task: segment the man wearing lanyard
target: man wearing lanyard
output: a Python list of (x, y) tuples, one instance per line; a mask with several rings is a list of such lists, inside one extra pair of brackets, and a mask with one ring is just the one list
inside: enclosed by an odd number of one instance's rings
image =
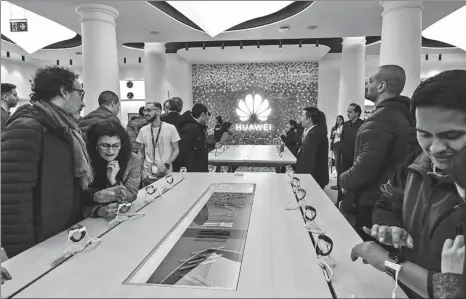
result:
[(179, 148), (178, 143), (180, 139), (179, 135), (175, 126), (161, 121), (160, 117), (162, 109), (161, 103), (155, 102), (150, 102), (145, 105), (144, 114), (149, 124), (141, 128), (136, 140), (140, 145), (138, 154), (143, 161), (142, 180), (143, 185), (147, 185), (168, 174), (172, 171), (172, 164), (179, 154)]

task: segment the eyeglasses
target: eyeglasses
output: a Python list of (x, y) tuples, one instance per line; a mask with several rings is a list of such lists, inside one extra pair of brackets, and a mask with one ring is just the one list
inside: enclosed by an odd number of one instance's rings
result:
[(117, 149), (118, 151), (121, 147), (121, 144), (112, 144), (112, 145), (105, 143), (98, 143), (99, 147), (103, 150), (109, 150), (111, 148), (116, 151)]
[(82, 89), (71, 88), (73, 89), (71, 90), (78, 91), (80, 93), (81, 99), (83, 99), (85, 95), (85, 91)]
[(147, 109), (148, 108), (144, 109), (143, 110), (144, 113), (149, 113), (155, 110), (161, 111), (159, 110), (161, 109), (155, 108), (149, 109), (151, 108)]

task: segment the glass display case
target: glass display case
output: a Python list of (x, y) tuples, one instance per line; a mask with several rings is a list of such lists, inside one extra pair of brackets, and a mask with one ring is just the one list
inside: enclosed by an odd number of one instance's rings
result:
[(253, 203), (255, 190), (255, 184), (233, 184), (213, 184), (200, 197), (191, 208), (130, 276), (124, 283), (129, 284), (152, 284), (175, 287), (194, 287), (236, 290), (239, 279), (241, 266)]

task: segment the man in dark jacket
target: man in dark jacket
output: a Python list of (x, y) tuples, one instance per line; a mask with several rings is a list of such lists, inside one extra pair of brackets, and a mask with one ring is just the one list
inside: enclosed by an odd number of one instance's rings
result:
[(356, 136), (354, 164), (350, 169), (340, 175), (339, 182), (344, 194), (342, 205), (344, 211), (350, 214), (355, 214), (355, 229), (364, 240), (368, 238), (361, 228), (364, 226), (372, 226), (372, 210), (374, 202), (381, 196), (380, 185), (384, 184), (393, 174), (397, 164), (401, 163), (410, 152), (411, 139), (415, 140), (414, 118), (410, 111), (410, 99), (401, 95), (406, 79), (404, 70), (400, 67), (395, 65), (386, 65), (378, 68), (376, 72), (369, 80), (366, 90), (366, 98), (375, 103), (376, 108), (373, 113), (360, 128)]
[(1, 103), (0, 101), (1, 107), (1, 131), (3, 132), (5, 129), (7, 121), (10, 115), (10, 109), (16, 106), (18, 102), (18, 98), (15, 85), (8, 83), (1, 83)]
[(85, 116), (81, 118), (79, 122), (79, 126), (82, 132), (84, 140), (86, 140), (86, 133), (89, 127), (94, 124), (99, 122), (108, 121), (115, 121), (120, 123), (118, 116), (117, 116), (120, 110), (120, 101), (118, 95), (111, 91), (105, 91), (100, 94), (98, 99), (99, 107)]
[(314, 107), (306, 107), (303, 112), (301, 124), (304, 129), (302, 136), (302, 145), (298, 151), (296, 167), (296, 173), (302, 173), (311, 174), (319, 186), (323, 189), (329, 182), (329, 173), (327, 160), (329, 148), (329, 146), (323, 113), (318, 109)]
[(206, 143), (206, 135), (205, 126), (209, 120), (211, 114), (210, 113), (205, 105), (201, 104), (195, 104), (190, 112), (189, 110), (180, 117), (180, 153), (178, 157), (178, 167), (186, 167), (188, 172), (208, 172), (208, 153)]
[(93, 179), (92, 171), (88, 155), (76, 121), (84, 105), (83, 98), (84, 92), (76, 74), (69, 70), (58, 66), (52, 66), (39, 69), (34, 76), (32, 84), (33, 96), (31, 100), (32, 105), (21, 105), (8, 121), (6, 130), (2, 133), (1, 150), (1, 236), (2, 244), (10, 258), (72, 226), (82, 219), (81, 190), (87, 189)]
[[(359, 129), (364, 122), (361, 118), (362, 109), (358, 104), (353, 103), (348, 106), (347, 111), (347, 115), (349, 120), (344, 123), (342, 133), (340, 137), (340, 169), (336, 172), (343, 173), (349, 169), (353, 166), (354, 158), (354, 154), (356, 138)], [(337, 207), (339, 206), (339, 202), (343, 201), (343, 193), (342, 193), (338, 182), (338, 190)], [(339, 181), (339, 178), (336, 179)]]
[(133, 117), (129, 122), (127, 126), (126, 131), (127, 132), (132, 146), (132, 150), (134, 153), (138, 153), (140, 145), (136, 140), (139, 133), (140, 129), (148, 124), (148, 122), (144, 114), (144, 111), (145, 107), (140, 107), (139, 112), (139, 116), (137, 117)]
[[(455, 239), (456, 235), (462, 234), (465, 227), (464, 212), (464, 202), (455, 187), (454, 181), (450, 173), (450, 164), (466, 147), (466, 70), (454, 70), (441, 73), (424, 81), (415, 91), (412, 100), (416, 115), (417, 125), (417, 136), (422, 152), (413, 159), (407, 161), (407, 167), (402, 168), (387, 184), (382, 186), (383, 193), (374, 208), (372, 229), (365, 230), (382, 243), (394, 247), (408, 246), (404, 251), (406, 262), (402, 263), (402, 269), (399, 275), (399, 280), (417, 294), (408, 294), (410, 298), (433, 298), (432, 289), (427, 283), (433, 280), (429, 277), (432, 273), (441, 271), (442, 248), (446, 239)], [(388, 258), (386, 250), (374, 242), (366, 242), (356, 246), (352, 255), (354, 259), (360, 257), (381, 271), (385, 271), (383, 264)]]
[(161, 120), (167, 123), (169, 123), (175, 126), (179, 133), (180, 119), (180, 114), (182, 110), (183, 106), (183, 102), (181, 98), (177, 97), (174, 97), (166, 102), (165, 105), (168, 110), (168, 113), (162, 117), (161, 116)]

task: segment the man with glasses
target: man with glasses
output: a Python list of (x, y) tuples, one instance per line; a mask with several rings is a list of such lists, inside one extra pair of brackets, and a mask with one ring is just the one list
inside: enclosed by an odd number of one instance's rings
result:
[(145, 104), (144, 114), (149, 124), (141, 128), (136, 140), (140, 145), (138, 153), (143, 163), (142, 181), (143, 185), (148, 185), (173, 171), (172, 165), (179, 153), (179, 148), (178, 144), (180, 138), (176, 128), (171, 124), (162, 122), (160, 118), (162, 107), (160, 103), (156, 102), (150, 102)]
[(65, 68), (56, 65), (38, 69), (33, 78), (31, 89), (33, 93), (31, 100), (32, 105), (21, 106), (7, 122), (7, 127), (2, 135), (1, 148), (1, 234), (2, 245), (10, 257), (19, 254), (29, 248), (67, 229), (82, 219), (81, 191), (88, 189), (93, 179), (93, 174), (86, 148), (76, 121), (84, 107), (83, 98), (84, 91), (78, 79), (78, 75)]
[(15, 85), (8, 83), (2, 83), (1, 86), (1, 131), (3, 132), (6, 126), (6, 123), (10, 115), (10, 109), (16, 106), (18, 102), (18, 98)]
[[(114, 121), (120, 123), (118, 116), (117, 116), (120, 110), (120, 101), (118, 95), (111, 91), (108, 90), (101, 93), (98, 99), (99, 107), (82, 118), (79, 122), (79, 126), (83, 134), (84, 141), (86, 138), (86, 133), (89, 127), (94, 124), (99, 122), (108, 121)], [(84, 96), (84, 94), (81, 95)]]

